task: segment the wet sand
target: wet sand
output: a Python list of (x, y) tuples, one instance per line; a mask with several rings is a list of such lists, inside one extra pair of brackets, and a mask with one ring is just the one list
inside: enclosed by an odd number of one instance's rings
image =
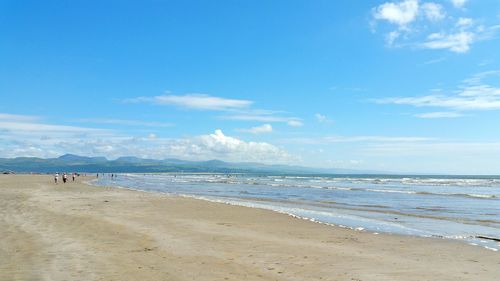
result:
[(80, 182), (54, 185), (51, 176), (29, 175), (0, 175), (0, 280), (497, 280), (500, 275), (500, 253), (454, 241), (359, 232), (315, 223), (268, 211), (129, 190), (88, 186)]

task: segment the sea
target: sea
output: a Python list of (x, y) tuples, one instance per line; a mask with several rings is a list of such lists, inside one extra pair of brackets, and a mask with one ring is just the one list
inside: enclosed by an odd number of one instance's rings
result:
[(494, 251), (500, 251), (500, 243), (494, 239), (500, 239), (500, 176), (415, 176), (371, 175), (309, 175), (215, 174), (162, 173), (146, 174), (127, 173), (114, 176), (107, 174), (101, 175), (90, 183), (97, 186), (110, 186), (152, 192), (157, 192), (177, 196), (184, 196), (216, 202), (270, 210), (320, 223), (348, 228), (358, 231), (365, 231), (375, 234), (384, 233), (458, 240)]

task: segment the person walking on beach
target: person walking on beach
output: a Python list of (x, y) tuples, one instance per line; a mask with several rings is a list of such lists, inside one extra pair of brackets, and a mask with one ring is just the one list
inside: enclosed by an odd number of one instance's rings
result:
[(74, 182), (75, 181), (76, 173), (73, 173), (72, 176), (72, 181)]
[(54, 177), (55, 184), (58, 184), (59, 173), (56, 173)]
[(63, 175), (63, 183), (66, 183), (67, 179), (67, 175), (65, 172)]

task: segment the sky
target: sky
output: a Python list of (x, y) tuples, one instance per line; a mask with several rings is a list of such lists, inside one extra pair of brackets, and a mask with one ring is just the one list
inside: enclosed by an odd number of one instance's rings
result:
[(0, 0), (0, 157), (56, 157), (66, 153), (114, 158), (125, 156), (159, 159), (176, 158), (191, 160), (217, 159), (234, 162), (253, 162), (408, 173), (500, 174), (500, 0), (370, 1), (282, 0), (264, 1), (234, 0), (166, 1), (158, 0), (50, 1)]

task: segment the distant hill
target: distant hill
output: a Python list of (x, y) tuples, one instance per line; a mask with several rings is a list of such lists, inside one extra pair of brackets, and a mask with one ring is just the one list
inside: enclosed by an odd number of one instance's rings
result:
[(57, 160), (71, 163), (75, 163), (80, 162), (80, 163), (93, 162), (105, 162), (108, 160), (104, 157), (90, 157), (82, 156), (71, 154), (66, 154), (57, 158)]
[(373, 174), (381, 172), (341, 169), (324, 169), (285, 165), (270, 165), (258, 163), (236, 163), (226, 162), (219, 160), (197, 161), (192, 161), (176, 159), (166, 159), (162, 160), (144, 159), (131, 156), (118, 158), (114, 160), (109, 160), (104, 157), (89, 157), (70, 154), (66, 154), (56, 158), (38, 158), (32, 157), (0, 158), (0, 171), (8, 171), (22, 173), (30, 172), (41, 173), (69, 172), (108, 173), (121, 173), (125, 172), (136, 173), (167, 172), (201, 172), (224, 173), (260, 173), (283, 174)]

